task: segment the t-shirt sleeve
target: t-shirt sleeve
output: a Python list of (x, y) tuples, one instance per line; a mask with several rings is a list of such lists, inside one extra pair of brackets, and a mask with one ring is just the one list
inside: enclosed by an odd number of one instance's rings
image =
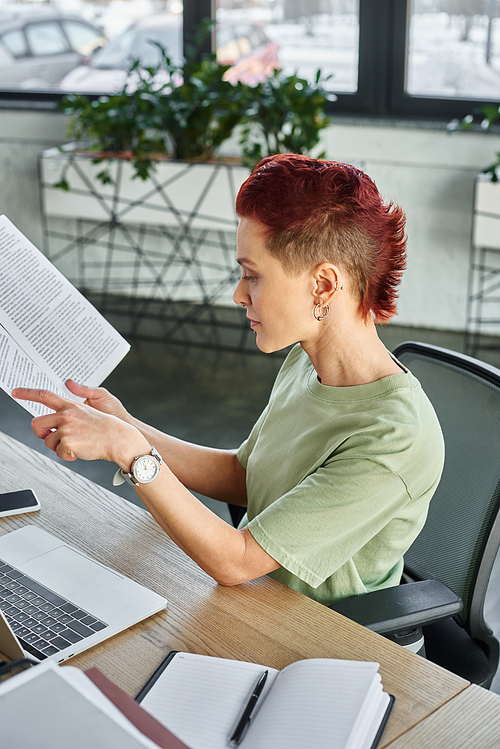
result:
[(369, 458), (332, 458), (291, 490), (279, 498), (249, 522), (248, 528), (257, 543), (283, 567), (315, 589), (332, 575), (386, 526), (411, 499), (402, 478), (381, 464)]

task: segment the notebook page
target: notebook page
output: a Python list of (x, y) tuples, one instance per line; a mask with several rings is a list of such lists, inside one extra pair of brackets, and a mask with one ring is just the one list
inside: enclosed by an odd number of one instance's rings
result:
[[(192, 749), (225, 749), (260, 675), (267, 668), (255, 664), (178, 652), (141, 702), (141, 706)], [(269, 675), (258, 705), (262, 705), (278, 672), (274, 669), (268, 669)]]
[(359, 719), (356, 723), (350, 736), (346, 749), (356, 749), (361, 746), (371, 746), (378, 727), (382, 719), (389, 701), (389, 695), (383, 692), (380, 674), (377, 673), (365, 697), (365, 699), (360, 709)]
[[(317, 749), (345, 749), (358, 715), (373, 682), (378, 679), (378, 664), (328, 659), (312, 659), (292, 664), (281, 672), (270, 694), (262, 705), (257, 718), (251, 725), (241, 744), (241, 749), (303, 749), (308, 746)], [(355, 749), (362, 749), (360, 744)]]
[(379, 729), (390, 703), (390, 695), (383, 691), (379, 691), (378, 697), (374, 696), (373, 704), (364, 717), (363, 724), (359, 726), (359, 733), (354, 731), (350, 738), (350, 741), (347, 749), (356, 749), (359, 747), (371, 747)]

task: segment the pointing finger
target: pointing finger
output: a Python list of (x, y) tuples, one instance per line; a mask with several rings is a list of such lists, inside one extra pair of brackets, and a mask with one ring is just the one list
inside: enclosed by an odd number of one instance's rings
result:
[(57, 411), (69, 402), (69, 401), (48, 390), (43, 390), (27, 388), (17, 388), (12, 391), (12, 397), (18, 399), (41, 403), (49, 408)]

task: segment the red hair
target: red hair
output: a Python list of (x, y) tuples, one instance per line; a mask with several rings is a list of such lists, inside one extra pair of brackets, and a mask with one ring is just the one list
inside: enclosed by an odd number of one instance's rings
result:
[(406, 263), (405, 214), (400, 207), (392, 203), (384, 204), (375, 184), (367, 175), (350, 165), (293, 154), (281, 154), (263, 159), (241, 187), (236, 200), (236, 212), (241, 217), (257, 221), (267, 227), (266, 248), (281, 260), (287, 273), (295, 274), (323, 262), (330, 262), (343, 269), (357, 287), (360, 297), (360, 311), (365, 320), (372, 311), (375, 322), (387, 322), (396, 312), (397, 291)]

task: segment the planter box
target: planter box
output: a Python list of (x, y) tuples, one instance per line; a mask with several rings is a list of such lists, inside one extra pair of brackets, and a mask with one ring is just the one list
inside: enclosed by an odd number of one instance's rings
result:
[[(236, 195), (241, 185), (250, 174), (245, 167), (222, 162), (204, 163), (160, 161), (148, 180), (133, 179), (133, 168), (128, 160), (116, 160), (93, 165), (91, 155), (75, 152), (77, 144), (69, 144), (61, 151), (55, 148), (42, 152), (40, 159), (43, 210), (46, 216), (91, 219), (102, 221), (117, 221), (128, 224), (152, 224), (195, 229), (234, 230), (237, 221), (234, 211)], [(104, 185), (95, 177), (106, 166), (109, 170), (114, 183)], [(65, 177), (72, 190), (65, 192), (52, 186), (61, 179), (66, 168)]]
[(477, 177), (475, 189), (473, 223), (468, 282), (465, 347), (466, 353), (479, 357), (481, 349), (489, 349), (497, 347), (491, 341), (490, 335), (500, 335), (500, 182), (492, 182), (489, 174), (482, 174)]
[(500, 249), (500, 182), (492, 182), (489, 175), (479, 175), (476, 184), (474, 212), (473, 243), (476, 247), (484, 247)]
[[(149, 180), (132, 179), (133, 171), (130, 162), (123, 160), (92, 165), (92, 156), (77, 154), (70, 158), (76, 144), (70, 144), (62, 150), (52, 149), (40, 153), (41, 200), (44, 225), (44, 252), (69, 280), (92, 299), (103, 312), (114, 312), (127, 318), (119, 329), (130, 337), (152, 337), (156, 340), (173, 340), (225, 347), (220, 336), (221, 330), (241, 331), (247, 321), (231, 300), (240, 272), (234, 257), (237, 222), (234, 207), (238, 189), (250, 173), (245, 167), (221, 162), (213, 164), (161, 161)], [(103, 185), (95, 175), (108, 166), (114, 183)], [(64, 176), (70, 186), (69, 193), (53, 187)], [(236, 323), (228, 318), (228, 307), (234, 311)], [(186, 332), (196, 328), (196, 337)]]

